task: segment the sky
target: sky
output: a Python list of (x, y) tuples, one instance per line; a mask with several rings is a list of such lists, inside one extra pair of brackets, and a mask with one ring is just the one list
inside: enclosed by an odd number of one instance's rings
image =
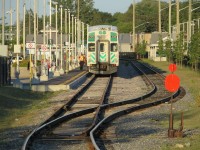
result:
[[(123, 13), (127, 11), (130, 5), (132, 4), (133, 0), (94, 0), (94, 7), (98, 9), (103, 12), (106, 12), (114, 14), (114, 13), (119, 12)], [(11, 9), (9, 8), (12, 7), (12, 9), (15, 9), (15, 12), (13, 14), (13, 24), (16, 19), (16, 2), (17, 0), (5, 0), (5, 12), (6, 12)], [(34, 0), (23, 0), (19, 0), (20, 2), (20, 8), (21, 18), (22, 16), (23, 6), (23, 2), (25, 1), (27, 9), (29, 9), (31, 7), (33, 10)], [(43, 0), (38, 0), (39, 4), (40, 3), (42, 4), (37, 6), (39, 6), (39, 14), (42, 14), (43, 12), (42, 6), (43, 4)], [(6, 23), (10, 22), (10, 16), (9, 14), (5, 14), (5, 17), (8, 18), (4, 21), (8, 22)], [(0, 0), (0, 17), (2, 17), (2, 0)], [(49, 11), (48, 4), (47, 6), (47, 14), (49, 14), (48, 9)], [(139, 0), (135, 0), (135, 2), (141, 1)], [(45, 0), (48, 2), (49, 2), (49, 0)], [(11, 1), (11, 6), (10, 4)]]
[[(100, 10), (100, 11), (107, 12), (114, 14), (114, 13), (119, 12), (123, 13), (127, 11), (129, 7), (133, 2), (133, 0), (94, 0), (94, 7)], [(134, 1), (136, 2), (140, 1), (138, 0)]]
[[(129, 7), (133, 2), (133, 0), (94, 0), (94, 7), (98, 9), (103, 12), (107, 12), (113, 14), (117, 12), (119, 12), (123, 13), (127, 11)], [(6, 12), (11, 9), (9, 8), (12, 7), (14, 10), (15, 8), (15, 12), (13, 14), (13, 24), (16, 19), (16, 4), (17, 0), (5, 0), (5, 12)], [(23, 3), (25, 1), (26, 3), (26, 7), (28, 10), (31, 6), (32, 10), (34, 5), (34, 0), (23, 0), (19, 0), (20, 2), (20, 9), (21, 17), (22, 19)], [(38, 3), (39, 9), (39, 14), (42, 14), (43, 12), (43, 0), (38, 0), (39, 4)], [(4, 0), (0, 0), (0, 19), (2, 16), (2, 1)], [(10, 22), (10, 16), (9, 14), (5, 14), (6, 19), (5, 22)], [(47, 15), (49, 15), (49, 7), (47, 4)], [(140, 0), (135, 0), (136, 3), (142, 1)], [(49, 2), (51, 0), (46, 0), (46, 2)], [(163, 1), (169, 1), (167, 0), (160, 0)], [(10, 4), (11, 1), (11, 5)]]

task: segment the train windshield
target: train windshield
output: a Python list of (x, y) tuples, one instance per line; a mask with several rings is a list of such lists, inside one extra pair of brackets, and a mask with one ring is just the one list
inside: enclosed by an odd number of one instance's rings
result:
[(117, 44), (118, 43), (111, 43), (111, 52), (117, 52), (118, 51)]
[(105, 43), (100, 43), (100, 52), (104, 52), (105, 51), (104, 44)]
[(95, 50), (95, 43), (89, 43), (88, 46), (88, 51), (90, 52), (94, 52)]

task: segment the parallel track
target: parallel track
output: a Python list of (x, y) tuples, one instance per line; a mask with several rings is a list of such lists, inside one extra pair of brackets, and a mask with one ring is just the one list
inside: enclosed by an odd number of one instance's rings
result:
[[(139, 71), (142, 77), (146, 84), (151, 90), (147, 93), (140, 97), (136, 98), (113, 103), (109, 103), (109, 92), (111, 88), (112, 78), (110, 77), (107, 81), (103, 89), (104, 89), (101, 95), (101, 98), (97, 97), (86, 97), (80, 95), (84, 95), (92, 84), (94, 84), (97, 79), (93, 76), (90, 81), (84, 84), (82, 88), (73, 96), (69, 102), (60, 109), (51, 117), (45, 121), (36, 129), (29, 135), (23, 145), (22, 150), (34, 148), (34, 142), (40, 140), (54, 140), (68, 140), (89, 141), (87, 137), (90, 136), (90, 141), (91, 139), (93, 145), (89, 144), (90, 149), (105, 149), (103, 139), (101, 139), (101, 135), (112, 120), (126, 114), (139, 110), (154, 106), (165, 102), (170, 101), (171, 94), (164, 89), (163, 85), (163, 81), (164, 77), (155, 71), (137, 62), (133, 62), (132, 66)], [(181, 88), (182, 89), (173, 94), (173, 97), (175, 97), (180, 93), (185, 91)], [(98, 87), (97, 90), (101, 89), (103, 87)], [(72, 123), (74, 127), (70, 129)]]

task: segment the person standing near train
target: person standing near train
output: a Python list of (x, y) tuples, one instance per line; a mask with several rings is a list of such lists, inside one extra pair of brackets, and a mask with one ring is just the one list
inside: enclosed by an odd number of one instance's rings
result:
[(79, 60), (80, 70), (83, 70), (83, 68), (85, 61), (85, 57), (82, 52), (80, 56), (79, 55)]

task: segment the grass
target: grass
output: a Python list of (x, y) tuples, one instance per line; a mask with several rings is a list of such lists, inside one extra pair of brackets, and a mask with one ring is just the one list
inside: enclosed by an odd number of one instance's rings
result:
[[(191, 69), (187, 67), (182, 67), (181, 69), (178, 65), (177, 67), (177, 69), (174, 73), (179, 76), (181, 82), (181, 86), (182, 86), (187, 89), (192, 96), (195, 100), (195, 103), (190, 105), (189, 107), (190, 109), (186, 111), (183, 110), (184, 116), (184, 129), (189, 130), (187, 129), (191, 130), (200, 129), (200, 86), (199, 88), (200, 82), (200, 73), (192, 71)], [(194, 135), (190, 136), (186, 136), (185, 138), (178, 139), (174, 139), (175, 142), (184, 145), (184, 144), (189, 142), (191, 145), (188, 147), (184, 146), (183, 150), (193, 150), (200, 149), (200, 135)], [(168, 68), (169, 64), (168, 62), (154, 62), (150, 60), (145, 60), (147, 59), (143, 60), (143, 61), (160, 69), (168, 74), (170, 74), (170, 72)], [(175, 148), (175, 145), (165, 145), (161, 148), (165, 150), (173, 150), (178, 148)], [(180, 120), (180, 113), (174, 113), (174, 120)], [(174, 124), (175, 128), (178, 128), (180, 122)], [(162, 123), (164, 125), (168, 125), (168, 120), (167, 120)]]
[[(26, 115), (32, 111), (36, 111), (44, 107), (46, 107), (48, 106), (47, 102), (48, 98), (56, 94), (57, 93), (49, 92), (36, 92), (23, 90), (11, 87), (0, 87), (0, 130), (2, 130), (14, 127), (16, 125), (12, 122), (14, 121), (18, 118), (22, 117)], [(42, 104), (42, 105), (39, 104), (43, 103)]]

